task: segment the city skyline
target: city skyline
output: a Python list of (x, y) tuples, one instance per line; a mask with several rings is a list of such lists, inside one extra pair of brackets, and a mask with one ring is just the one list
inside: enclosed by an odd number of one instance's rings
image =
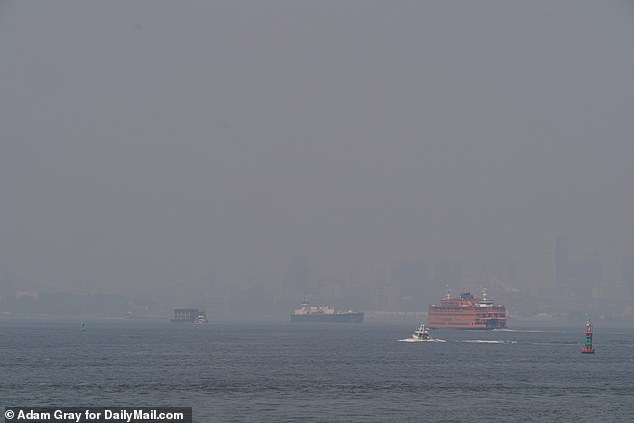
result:
[[(294, 257), (309, 257), (324, 285), (323, 296), (343, 295), (337, 285), (351, 280), (366, 304), (396, 304), (395, 293), (360, 292), (361, 282), (377, 276), (366, 268), (371, 261), (387, 281), (395, 262), (424, 261), (429, 273), (439, 261), (462, 263), (465, 279), (483, 279), (481, 268), (497, 266), (518, 283), (555, 285), (558, 266), (560, 287), (575, 280), (588, 293), (599, 272), (609, 283), (628, 271), (627, 257), (634, 256), (634, 197), (630, 195), (634, 152), (634, 92), (633, 9), (631, 3), (582, 0), (518, 2), (399, 2), (397, 7), (373, 0), (336, 3), (280, 1), (244, 2), (186, 2), (3, 2), (0, 6), (0, 48), (4, 65), (0, 71), (0, 199), (0, 276), (29, 287), (133, 296), (208, 281), (211, 268), (218, 275), (215, 285), (248, 306), (276, 291)], [(545, 239), (565, 235), (570, 266), (551, 261), (545, 277), (545, 253), (558, 246)]]
[[(595, 251), (588, 255), (568, 255), (568, 236), (559, 235), (546, 237), (543, 244), (543, 267), (537, 271), (526, 268), (526, 262), (507, 253), (498, 254), (472, 267), (458, 260), (382, 260), (370, 256), (358, 267), (350, 267), (345, 274), (337, 274), (323, 267), (315, 258), (300, 255), (290, 259), (288, 269), (275, 281), (265, 281), (255, 273), (236, 276), (209, 268), (205, 274), (187, 277), (158, 286), (149, 285), (144, 289), (128, 291), (104, 291), (89, 280), (80, 286), (42, 281), (26, 281), (26, 275), (5, 273), (2, 279), (1, 312), (102, 315), (147, 315), (157, 318), (173, 307), (195, 307), (207, 310), (211, 318), (224, 319), (279, 319), (303, 298), (318, 302), (378, 312), (424, 312), (428, 305), (439, 300), (449, 288), (454, 296), (467, 290), (480, 297), (482, 289), (488, 289), (488, 296), (508, 305), (515, 318), (528, 318), (539, 313), (564, 318), (569, 314), (575, 315), (581, 310), (593, 309), (605, 317), (626, 319), (634, 287), (633, 256), (623, 256), (618, 266), (612, 267)], [(65, 300), (74, 302), (65, 313), (58, 308)], [(555, 240), (566, 248), (553, 248)], [(100, 297), (103, 305), (94, 307)], [(78, 306), (85, 302), (93, 306)], [(573, 244), (573, 251), (580, 250)]]

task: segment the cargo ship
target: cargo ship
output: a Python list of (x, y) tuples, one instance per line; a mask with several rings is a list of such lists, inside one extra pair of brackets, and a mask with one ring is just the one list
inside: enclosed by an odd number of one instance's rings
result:
[(300, 308), (294, 310), (290, 316), (292, 322), (338, 322), (363, 323), (364, 317), (364, 312), (349, 310), (339, 310), (332, 306), (312, 306), (305, 298)]
[(451, 298), (450, 291), (447, 289), (447, 295), (437, 304), (430, 305), (428, 311), (428, 327), (436, 329), (446, 328), (463, 329), (483, 329), (488, 330), (502, 328), (506, 328), (507, 320), (506, 310), (504, 305), (496, 304), (491, 300), (486, 298), (486, 289), (483, 289), (483, 294), (481, 299), (476, 299), (471, 293), (467, 292), (461, 293), (459, 298)]

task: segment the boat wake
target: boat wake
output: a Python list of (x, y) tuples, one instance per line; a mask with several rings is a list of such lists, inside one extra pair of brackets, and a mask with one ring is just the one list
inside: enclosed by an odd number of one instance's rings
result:
[(408, 338), (404, 339), (401, 339), (397, 341), (400, 342), (419, 343), (429, 342), (433, 342), (442, 343), (446, 342), (446, 340), (438, 339), (421, 339)]
[(462, 340), (462, 342), (467, 343), (473, 343), (492, 344), (516, 344), (517, 342), (518, 341), (506, 340)]
[(532, 342), (531, 345), (541, 345), (545, 346), (550, 345), (576, 345), (580, 343), (577, 341), (554, 341), (552, 342)]

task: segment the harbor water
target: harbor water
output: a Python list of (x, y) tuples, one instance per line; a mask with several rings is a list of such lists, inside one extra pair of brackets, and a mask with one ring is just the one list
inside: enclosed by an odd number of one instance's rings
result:
[(432, 332), (434, 337), (445, 339), (446, 343), (413, 343), (397, 342), (411, 335), (418, 322), (393, 324), (261, 323), (212, 323), (199, 325), (153, 321), (116, 320), (86, 321), (82, 332), (80, 321), (3, 318), (0, 322), (0, 399), (4, 406), (104, 406), (151, 407), (156, 406), (193, 407), (194, 422), (470, 422), (494, 420), (508, 422), (633, 422), (634, 414), (634, 325), (596, 321), (594, 327), (594, 355), (581, 354), (584, 325), (509, 324), (508, 330), (482, 331), (441, 330)]

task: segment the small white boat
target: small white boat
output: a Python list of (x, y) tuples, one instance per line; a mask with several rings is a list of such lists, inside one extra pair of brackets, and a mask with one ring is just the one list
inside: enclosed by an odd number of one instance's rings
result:
[(428, 328), (426, 328), (424, 324), (421, 323), (416, 330), (415, 330), (410, 338), (402, 339), (398, 341), (403, 342), (446, 342), (445, 340), (434, 338), (432, 338), (429, 332)]
[(424, 324), (421, 324), (414, 332), (412, 335), (412, 338), (418, 340), (422, 341), (431, 339), (431, 336), (428, 329), (427, 328), (426, 329)]
[(206, 313), (202, 311), (200, 311), (197, 316), (193, 323), (196, 324), (204, 324), (208, 323), (208, 321), (206, 317)]

